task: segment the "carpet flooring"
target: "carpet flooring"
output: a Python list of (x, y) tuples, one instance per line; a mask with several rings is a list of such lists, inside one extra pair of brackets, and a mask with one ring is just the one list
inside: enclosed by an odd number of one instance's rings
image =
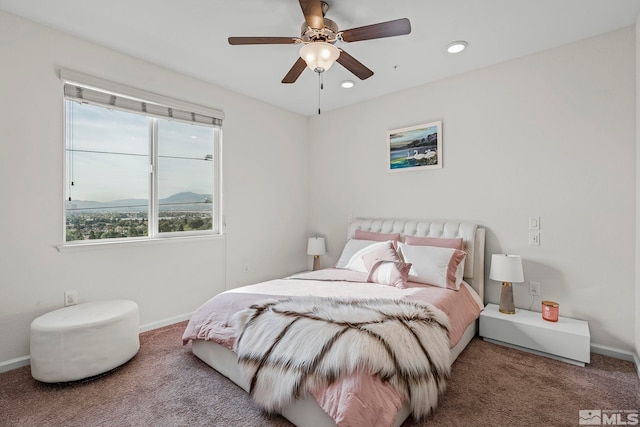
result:
[[(65, 384), (45, 384), (33, 380), (28, 366), (0, 374), (0, 425), (38, 427), (148, 426), (161, 427), (188, 426), (266, 426), (271, 427), (292, 426), (287, 420), (277, 415), (267, 415), (257, 408), (245, 392), (192, 355), (189, 345), (183, 347), (180, 338), (186, 322), (141, 334), (141, 349), (130, 362), (99, 378), (88, 381)], [(578, 426), (580, 410), (628, 411), (640, 412), (640, 381), (632, 363), (592, 353), (592, 363), (584, 368), (485, 342), (476, 337), (455, 362), (448, 389), (437, 410), (426, 419), (419, 422), (411, 418), (406, 420), (402, 427), (433, 426)]]

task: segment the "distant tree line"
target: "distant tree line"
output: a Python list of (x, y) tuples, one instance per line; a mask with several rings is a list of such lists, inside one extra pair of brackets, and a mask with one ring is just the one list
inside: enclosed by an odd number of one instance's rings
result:
[[(66, 241), (89, 240), (137, 237), (143, 237), (148, 235), (148, 219), (146, 213), (79, 213), (67, 214), (66, 233)], [(212, 228), (212, 216), (199, 212), (171, 212), (171, 217), (160, 217), (159, 224), (159, 232), (175, 232), (199, 230), (208, 230)], [(167, 213), (161, 211), (161, 215)]]

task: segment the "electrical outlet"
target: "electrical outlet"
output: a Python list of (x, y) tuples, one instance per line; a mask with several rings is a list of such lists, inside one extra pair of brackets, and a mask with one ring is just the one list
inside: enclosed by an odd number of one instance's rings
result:
[(539, 297), (540, 295), (540, 283), (538, 282), (529, 282), (530, 286), (529, 291), (530, 295), (537, 296)]
[(64, 304), (65, 306), (76, 305), (78, 302), (78, 294), (77, 290), (69, 290), (64, 292)]
[(540, 246), (540, 232), (538, 231), (530, 231), (529, 234), (529, 245), (534, 246)]

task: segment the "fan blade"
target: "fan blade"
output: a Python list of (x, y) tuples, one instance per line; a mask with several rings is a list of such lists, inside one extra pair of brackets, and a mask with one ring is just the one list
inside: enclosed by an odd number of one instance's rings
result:
[(411, 31), (411, 26), (410, 22), (406, 17), (401, 19), (365, 26), (342, 31), (341, 34), (341, 39), (345, 42), (351, 42), (389, 37), (409, 34)]
[(308, 26), (312, 28), (320, 30), (324, 28), (324, 21), (321, 2), (320, 0), (299, 0), (300, 5), (306, 21)]
[(283, 77), (282, 83), (289, 84), (295, 82), (307, 66), (306, 62), (300, 57), (298, 59), (292, 67), (284, 78)]
[(300, 39), (296, 37), (229, 37), (228, 41), (230, 45), (247, 45), (270, 44), (294, 44), (298, 43)]
[(372, 76), (375, 73), (369, 69), (364, 65), (357, 60), (352, 56), (345, 52), (344, 50), (340, 49), (340, 54), (337, 60), (337, 62), (359, 78), (359, 79), (364, 80)]

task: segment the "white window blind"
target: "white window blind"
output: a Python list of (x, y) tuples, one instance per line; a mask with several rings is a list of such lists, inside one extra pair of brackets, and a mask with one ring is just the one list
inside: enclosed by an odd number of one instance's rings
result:
[(64, 94), (66, 99), (89, 103), (115, 109), (138, 113), (154, 117), (213, 126), (221, 126), (224, 115), (222, 111), (185, 102), (149, 92), (68, 70), (61, 69), (59, 74), (64, 83)]

